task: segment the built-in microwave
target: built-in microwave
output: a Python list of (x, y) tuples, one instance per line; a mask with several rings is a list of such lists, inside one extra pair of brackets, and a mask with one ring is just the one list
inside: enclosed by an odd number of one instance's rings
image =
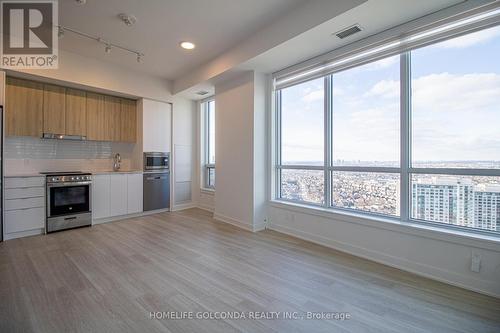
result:
[(144, 171), (168, 171), (169, 169), (169, 153), (167, 152), (144, 152)]

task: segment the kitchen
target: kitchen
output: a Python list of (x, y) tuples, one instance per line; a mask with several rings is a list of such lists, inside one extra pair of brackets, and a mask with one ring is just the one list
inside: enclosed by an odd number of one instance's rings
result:
[[(182, 177), (182, 170), (187, 164), (188, 186), (191, 186), (189, 145), (178, 145), (172, 150), (173, 120), (172, 103), (142, 98), (128, 94), (47, 78), (10, 72), (4, 79), (4, 136), (3, 148), (4, 184), (3, 240), (36, 235), (167, 211), (175, 204), (173, 193), (176, 182), (173, 150), (177, 150), (183, 164), (179, 169)], [(177, 187), (183, 195), (177, 202), (189, 201), (191, 191), (181, 182), (177, 182)]]

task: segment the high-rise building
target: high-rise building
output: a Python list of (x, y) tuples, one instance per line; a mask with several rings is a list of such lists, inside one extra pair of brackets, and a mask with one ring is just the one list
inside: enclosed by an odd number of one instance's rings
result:
[(465, 180), (453, 177), (437, 177), (432, 177), (420, 178), (412, 184), (412, 217), (424, 220), (473, 227), (474, 221), (474, 186), (471, 180)]
[(420, 178), (413, 182), (412, 187), (412, 217), (423, 220), (445, 223), (475, 228), (490, 230), (497, 230), (497, 226), (500, 222), (500, 185), (481, 184), (475, 185), (471, 179), (464, 179), (452, 177), (437, 176), (431, 177)]
[(474, 193), (474, 227), (483, 229), (496, 231), (499, 223), (500, 225), (500, 185), (478, 185)]

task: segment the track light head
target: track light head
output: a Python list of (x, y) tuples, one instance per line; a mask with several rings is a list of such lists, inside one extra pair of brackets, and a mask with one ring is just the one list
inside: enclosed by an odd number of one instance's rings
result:
[(140, 63), (143, 61), (142, 56), (142, 54), (138, 53), (137, 54), (137, 62)]
[(105, 53), (110, 54), (111, 52), (111, 47), (108, 43), (105, 47)]

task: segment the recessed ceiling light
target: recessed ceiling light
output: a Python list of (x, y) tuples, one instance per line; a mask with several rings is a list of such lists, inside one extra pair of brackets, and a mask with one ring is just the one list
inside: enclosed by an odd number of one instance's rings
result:
[(196, 47), (194, 43), (189, 42), (185, 41), (184, 41), (180, 43), (180, 46), (185, 49), (190, 50), (195, 48)]

